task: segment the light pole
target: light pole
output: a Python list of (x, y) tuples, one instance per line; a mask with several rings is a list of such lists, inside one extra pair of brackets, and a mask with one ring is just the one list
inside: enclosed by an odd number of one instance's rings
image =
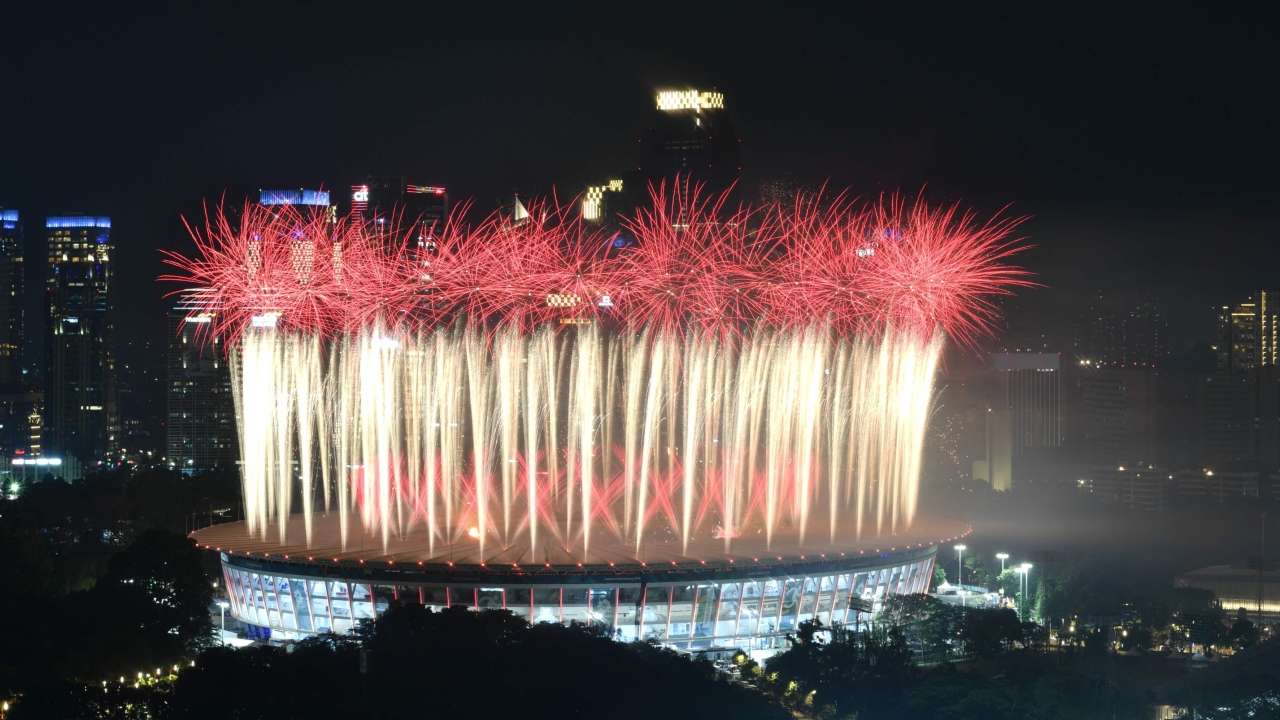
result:
[(1000, 560), (1001, 566), (1001, 573), (1005, 572), (1006, 567), (1005, 566), (1006, 561), (1009, 557), (1009, 554), (1005, 552), (1000, 552), (996, 554), (996, 558)]
[(957, 553), (957, 583), (958, 589), (962, 602), (962, 607), (965, 607), (965, 601), (962, 570), (963, 570), (962, 560), (963, 552), (967, 546), (963, 544), (956, 544), (954, 547)]
[(229, 603), (223, 600), (218, 600), (216, 603), (220, 609), (220, 620), (221, 624), (220, 643), (224, 645), (226, 644), (225, 635), (225, 610), (229, 607)]

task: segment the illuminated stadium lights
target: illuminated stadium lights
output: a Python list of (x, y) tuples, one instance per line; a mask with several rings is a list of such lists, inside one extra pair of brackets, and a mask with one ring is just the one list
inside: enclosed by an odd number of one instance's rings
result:
[[(597, 548), (623, 548), (643, 559), (659, 538), (669, 538), (684, 553), (705, 540), (726, 550), (749, 540), (766, 552), (783, 535), (817, 551), (863, 535), (903, 532), (915, 519), (923, 443), (944, 336), (966, 342), (989, 327), (995, 312), (991, 297), (1028, 283), (1024, 272), (1007, 264), (1015, 220), (980, 223), (960, 211), (890, 200), (864, 207), (807, 199), (785, 213), (774, 207), (721, 212), (725, 196), (705, 197), (679, 183), (672, 194), (659, 187), (650, 206), (621, 221), (635, 245), (606, 253), (612, 235), (585, 227), (570, 207), (540, 206), (520, 225), (498, 214), (474, 227), (448, 222), (430, 258), (432, 273), (424, 283), (415, 245), (388, 240), (395, 229), (247, 208), (237, 222), (216, 214), (196, 237), (198, 257), (168, 256), (179, 281), (208, 290), (219, 311), (206, 328), (232, 351), (247, 529), (263, 543), (313, 542), (320, 509), (337, 521), (331, 546), (346, 549), (354, 535), (380, 539), (384, 549), (413, 532), (428, 556), (476, 530), (477, 562), (490, 561), (493, 548), (526, 547), (524, 561), (554, 551), (590, 563)], [(892, 235), (870, 259), (856, 255), (860, 241)], [(300, 269), (294, 246), (300, 235), (316, 244)]]
[[(419, 532), (396, 539), (389, 550), (352, 550), (330, 561), (265, 559), (243, 549), (262, 546), (240, 522), (213, 526), (194, 533), (197, 546), (211, 550), (218, 545), (232, 617), (270, 630), (271, 638), (286, 641), (322, 632), (350, 632), (361, 620), (378, 618), (395, 603), (413, 603), (432, 608), (506, 609), (532, 623), (598, 622), (608, 636), (624, 641), (645, 640), (688, 651), (731, 647), (768, 652), (788, 646), (787, 638), (803, 620), (818, 619), (825, 625), (863, 627), (891, 594), (926, 592), (932, 573), (939, 536), (960, 528), (928, 518), (902, 538), (912, 547), (881, 553), (843, 552), (805, 559), (791, 537), (785, 541), (785, 555), (750, 561), (763, 544), (757, 540), (736, 555), (723, 556), (714, 542), (702, 541), (687, 558), (669, 543), (653, 542), (648, 563), (625, 555), (625, 545), (601, 547), (608, 559), (586, 564), (553, 547), (546, 561), (528, 561), (528, 544), (499, 549), (482, 561), (474, 538), (465, 537), (436, 557), (458, 560), (415, 560), (423, 545)], [(336, 539), (337, 517), (317, 519), (317, 532), (327, 541)], [(847, 538), (843, 547), (852, 552), (857, 542)]]
[(658, 92), (656, 98), (657, 109), (663, 111), (674, 111), (689, 110), (700, 111), (706, 109), (724, 109), (724, 97), (723, 93), (711, 91), (700, 91), (693, 89), (686, 90), (663, 90)]

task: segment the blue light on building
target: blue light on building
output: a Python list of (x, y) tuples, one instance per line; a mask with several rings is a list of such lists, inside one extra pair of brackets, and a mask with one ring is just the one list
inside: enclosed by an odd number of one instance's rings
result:
[(46, 218), (46, 228), (51, 229), (78, 228), (102, 228), (107, 229), (111, 228), (111, 218), (100, 216), (51, 216)]
[(289, 205), (297, 205), (319, 207), (328, 207), (330, 200), (330, 195), (328, 191), (320, 190), (298, 189), (286, 190), (271, 189), (273, 190), (260, 190), (259, 204), (266, 206)]

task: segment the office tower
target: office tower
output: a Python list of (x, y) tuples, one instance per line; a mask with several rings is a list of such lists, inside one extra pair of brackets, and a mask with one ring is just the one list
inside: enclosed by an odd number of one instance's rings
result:
[(25, 334), (24, 311), (24, 249), (20, 214), (17, 210), (0, 208), (0, 457), (9, 457), (29, 451), (29, 440), (26, 430), (26, 418), (39, 400), (38, 393), (33, 392), (23, 381), (22, 365)]
[(1011, 489), (1021, 474), (1035, 473), (1034, 469), (1046, 464), (1063, 444), (1063, 404), (1061, 355), (1056, 353), (1029, 353), (997, 353), (992, 355), (991, 371), (988, 375), (988, 407), (985, 422), (985, 460), (974, 463), (974, 478), (988, 481), (993, 489), (1003, 491)]
[(406, 243), (412, 248), (431, 253), (435, 251), (437, 238), (447, 219), (449, 208), (449, 199), (446, 187), (412, 183), (401, 177), (372, 177), (365, 182), (352, 186), (351, 207), (353, 221), (367, 221), (381, 225), (392, 223), (397, 224)]
[(217, 309), (197, 290), (182, 293), (169, 311), (168, 318), (166, 457), (170, 466), (185, 474), (194, 474), (220, 467), (233, 467), (237, 453), (234, 405), (227, 359), (218, 339), (206, 333)]
[(605, 184), (588, 186), (583, 196), (581, 211), (583, 220), (593, 223), (603, 223), (608, 221), (616, 215), (620, 208), (616, 200), (620, 198), (625, 185), (621, 179), (611, 179)]
[(1156, 368), (1168, 357), (1168, 324), (1158, 305), (1149, 301), (1129, 301), (1106, 295), (1099, 294), (1090, 301), (1082, 330), (1076, 341), (1076, 353), (1091, 367), (1130, 368)]
[(658, 91), (655, 98), (656, 110), (650, 117), (650, 123), (643, 143), (644, 155), (640, 164), (640, 176), (637, 189), (643, 189), (646, 183), (672, 179), (678, 174), (687, 181), (707, 183), (712, 190), (723, 190), (737, 179), (741, 170), (740, 142), (725, 106), (724, 93), (691, 89), (665, 89)]
[(259, 204), (263, 206), (279, 206), (286, 205), (309, 209), (330, 209), (330, 193), (324, 190), (306, 189), (298, 189), (260, 189), (259, 194)]
[(113, 326), (111, 297), (112, 275), (111, 255), (113, 250), (110, 218), (78, 215), (49, 216), (45, 223), (48, 247), (46, 285), (46, 384), (44, 408), (43, 453), (71, 456), (87, 466), (114, 450), (118, 428), (114, 392)]
[(1000, 393), (998, 404), (1010, 410), (1013, 454), (1018, 455), (1024, 450), (1061, 447), (1063, 438), (1062, 404), (1061, 355), (1056, 353), (997, 353), (992, 356), (993, 367), (1000, 379)]
[(20, 216), (17, 210), (0, 208), (0, 388), (9, 388), (18, 384), (21, 379), (22, 351), (24, 344), (24, 295), (25, 281), (24, 248)]
[(1078, 436), (1082, 458), (1093, 464), (1103, 466), (1158, 462), (1165, 458), (1156, 456), (1156, 384), (1158, 377), (1149, 367), (1098, 367), (1081, 367), (1075, 379), (1079, 401)]
[(1233, 467), (1250, 470), (1275, 470), (1280, 461), (1280, 397), (1277, 393), (1279, 353), (1277, 349), (1280, 291), (1260, 290), (1238, 303), (1220, 306), (1218, 317), (1218, 339), (1215, 345), (1217, 372), (1205, 377), (1201, 385), (1202, 452), (1204, 464), (1220, 469)]

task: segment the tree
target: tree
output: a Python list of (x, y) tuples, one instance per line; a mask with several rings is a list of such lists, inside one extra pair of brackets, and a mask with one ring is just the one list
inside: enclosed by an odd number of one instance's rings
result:
[(961, 611), (930, 595), (922, 594), (890, 595), (886, 600), (877, 622), (882, 625), (901, 628), (909, 644), (919, 647), (923, 654), (942, 654), (950, 651), (959, 631)]
[(981, 657), (991, 657), (1008, 648), (1011, 643), (1023, 641), (1022, 625), (1014, 611), (1006, 608), (998, 609), (970, 609), (965, 612), (960, 627), (960, 636), (970, 651)]
[(209, 608), (213, 598), (212, 585), (204, 571), (200, 553), (190, 539), (170, 532), (155, 530), (142, 533), (126, 550), (114, 555), (105, 574), (93, 591), (109, 603), (113, 601), (124, 606), (117, 622), (123, 625), (132, 622), (132, 630), (154, 649), (172, 656), (190, 656), (210, 645), (212, 629)]
[(766, 662), (763, 688), (791, 705), (811, 705), (843, 715), (854, 714), (870, 717), (890, 716), (900, 710), (907, 688), (917, 674), (905, 636), (899, 626), (881, 627), (864, 634), (853, 633), (844, 628), (833, 628), (829, 644), (814, 642), (815, 631), (823, 626), (817, 621), (807, 621), (793, 639), (791, 648)]
[(1245, 609), (1239, 608), (1227, 636), (1233, 648), (1237, 650), (1244, 650), (1256, 645), (1260, 637), (1259, 629), (1247, 618)]

